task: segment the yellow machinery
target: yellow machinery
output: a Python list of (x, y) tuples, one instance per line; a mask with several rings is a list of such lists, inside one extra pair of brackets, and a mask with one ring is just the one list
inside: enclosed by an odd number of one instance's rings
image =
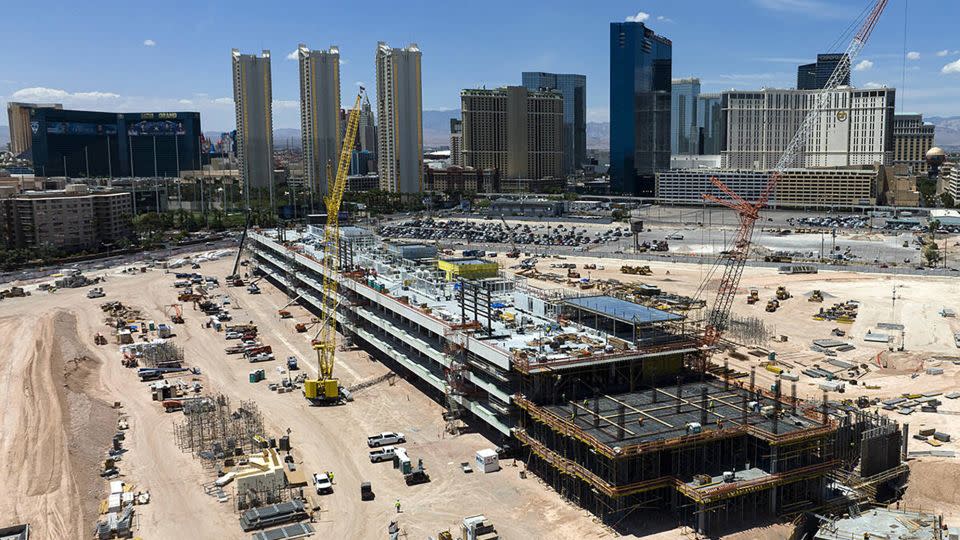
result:
[(360, 105), (366, 90), (361, 86), (354, 105), (348, 116), (345, 136), (341, 146), (336, 176), (331, 183), (328, 173), (328, 193), (325, 198), (327, 221), (324, 229), (323, 248), (323, 309), (319, 333), (313, 343), (318, 356), (318, 379), (305, 379), (303, 386), (303, 393), (306, 399), (318, 404), (327, 404), (340, 403), (344, 398), (338, 379), (333, 377), (336, 346), (336, 321), (339, 298), (337, 283), (339, 269), (337, 263), (339, 251), (339, 213), (347, 182), (347, 177), (359, 122)]

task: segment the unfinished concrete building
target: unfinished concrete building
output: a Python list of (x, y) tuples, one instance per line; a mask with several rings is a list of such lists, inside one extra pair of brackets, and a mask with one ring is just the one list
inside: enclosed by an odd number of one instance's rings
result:
[[(762, 388), (726, 369), (714, 368), (715, 374), (692, 371), (704, 354), (698, 312), (679, 304), (667, 311), (621, 298), (594, 294), (585, 297), (566, 289), (544, 290), (500, 273), (476, 279), (450, 278), (440, 259), (408, 256), (374, 241), (361, 244), (342, 243), (339, 262), (340, 331), (350, 340), (398, 370), (410, 373), (410, 380), (446, 404), (448, 428), (463, 420), (487, 433), (499, 444), (518, 447), (528, 467), (564, 496), (614, 526), (653, 509), (703, 532), (759, 517), (780, 516), (842, 504), (846, 496), (832, 487), (840, 480), (871, 489), (900, 477), (901, 433), (895, 423), (823, 400), (812, 403), (796, 399), (796, 388)], [(286, 233), (284, 242), (260, 231), (249, 236), (253, 260), (266, 277), (315, 313), (323, 309), (321, 242), (315, 237)]]

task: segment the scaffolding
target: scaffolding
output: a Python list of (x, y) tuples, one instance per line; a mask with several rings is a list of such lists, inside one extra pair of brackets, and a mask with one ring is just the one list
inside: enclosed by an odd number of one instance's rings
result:
[(183, 410), (184, 420), (174, 425), (174, 433), (177, 445), (182, 451), (190, 453), (202, 459), (205, 467), (216, 467), (218, 463), (229, 457), (246, 455), (259, 451), (263, 445), (263, 419), (254, 401), (242, 401), (236, 410), (231, 409), (229, 398), (221, 394), (214, 396), (185, 402)]

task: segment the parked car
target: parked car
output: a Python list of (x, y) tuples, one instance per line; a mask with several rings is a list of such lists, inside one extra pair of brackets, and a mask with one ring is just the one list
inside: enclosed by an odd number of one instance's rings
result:
[(405, 442), (405, 436), (401, 433), (387, 432), (383, 432), (378, 434), (368, 437), (367, 441), (369, 447), (373, 448)]
[(328, 473), (324, 472), (325, 473), (314, 473), (313, 478), (313, 483), (317, 494), (328, 494), (333, 492), (333, 486), (331, 481), (330, 481)]
[(369, 458), (372, 464), (393, 459), (395, 455), (396, 447), (392, 446), (386, 446), (369, 452)]
[(236, 339), (241, 339), (243, 336), (243, 334), (239, 332), (227, 332), (225, 335), (225, 339), (229, 340)]

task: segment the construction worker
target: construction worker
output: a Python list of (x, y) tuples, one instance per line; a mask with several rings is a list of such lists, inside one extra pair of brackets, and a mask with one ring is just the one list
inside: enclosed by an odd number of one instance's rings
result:
[(397, 498), (395, 504), (396, 512), (399, 513), (401, 512), (401, 503), (399, 499), (400, 498)]

